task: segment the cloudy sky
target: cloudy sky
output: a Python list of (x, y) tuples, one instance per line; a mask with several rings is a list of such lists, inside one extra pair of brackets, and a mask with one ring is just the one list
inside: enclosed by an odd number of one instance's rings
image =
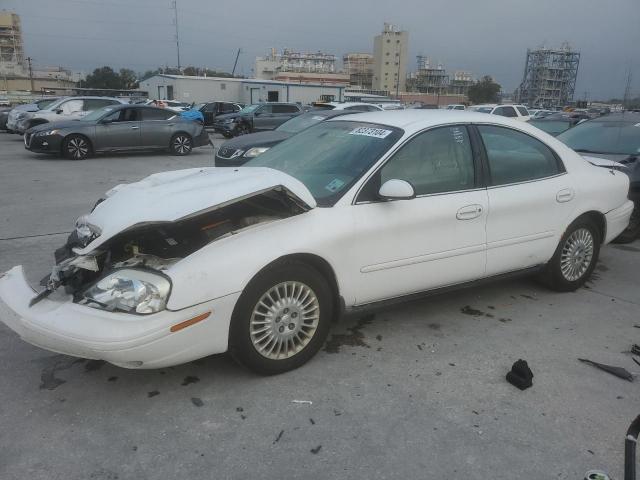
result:
[[(576, 97), (594, 99), (622, 97), (629, 68), (632, 72), (632, 94), (640, 96), (640, 0), (269, 0), (177, 0), (182, 66), (193, 65), (231, 71), (237, 48), (242, 48), (238, 72), (250, 77), (256, 55), (265, 55), (270, 47), (312, 51), (321, 50), (338, 55), (352, 51), (372, 52), (374, 37), (387, 21), (409, 31), (410, 68), (415, 70), (415, 55), (422, 54), (444, 64), (447, 71), (468, 70), (478, 76), (490, 74), (508, 91), (515, 89), (522, 78), (526, 49), (542, 45), (558, 46), (566, 40), (581, 53)], [(0, 0), (0, 7), (21, 14), (26, 52), (38, 65), (61, 65), (88, 73), (98, 66), (128, 67), (140, 72), (162, 65), (176, 66), (175, 30), (170, 0)]]

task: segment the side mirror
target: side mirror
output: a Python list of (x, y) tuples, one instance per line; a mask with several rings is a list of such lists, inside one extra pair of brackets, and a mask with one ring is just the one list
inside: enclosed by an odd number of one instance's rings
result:
[(61, 109), (56, 109), (55, 112), (57, 114), (62, 114), (63, 112), (63, 110)]
[(382, 185), (378, 193), (380, 198), (386, 200), (406, 200), (415, 198), (415, 191), (412, 185), (408, 181), (397, 179), (390, 179)]

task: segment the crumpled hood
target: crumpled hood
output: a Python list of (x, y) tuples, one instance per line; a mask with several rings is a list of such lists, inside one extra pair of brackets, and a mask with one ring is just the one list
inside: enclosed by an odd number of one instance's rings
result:
[(172, 222), (208, 210), (216, 209), (238, 200), (278, 187), (286, 189), (309, 208), (315, 208), (316, 201), (304, 184), (293, 177), (277, 170), (261, 167), (217, 168), (207, 167), (156, 173), (135, 183), (118, 185), (108, 192), (105, 200), (96, 206), (93, 212), (86, 217), (87, 223), (100, 229), (101, 234), (77, 254), (87, 254), (115, 235), (134, 226), (147, 223)]

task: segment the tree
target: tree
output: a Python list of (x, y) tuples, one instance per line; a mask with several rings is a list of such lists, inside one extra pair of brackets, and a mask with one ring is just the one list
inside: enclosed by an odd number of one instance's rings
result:
[(495, 82), (491, 76), (485, 76), (469, 87), (468, 94), (469, 101), (474, 104), (485, 103), (496, 103), (499, 99), (499, 93), (501, 89), (501, 86)]
[(138, 87), (137, 75), (131, 70), (123, 68), (119, 72), (115, 72), (110, 66), (103, 66), (94, 70), (92, 74), (89, 74), (84, 82), (84, 86), (87, 88), (104, 89), (134, 89)]

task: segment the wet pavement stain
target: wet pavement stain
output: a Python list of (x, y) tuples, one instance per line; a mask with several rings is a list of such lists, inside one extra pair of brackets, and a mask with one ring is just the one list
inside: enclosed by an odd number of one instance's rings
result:
[(512, 319), (510, 318), (500, 318), (499, 321), (503, 323), (507, 323), (512, 321)]
[(197, 407), (202, 407), (204, 404), (202, 400), (200, 398), (196, 397), (192, 397), (191, 400), (192, 404)]
[(107, 379), (108, 382), (112, 382), (117, 381), (118, 377), (116, 376), (112, 376)]
[(66, 382), (66, 380), (58, 378), (55, 375), (58, 371), (70, 369), (74, 364), (85, 362), (85, 359), (79, 359), (70, 359), (58, 360), (51, 366), (44, 368), (41, 373), (41, 383), (39, 387), (42, 390), (53, 390)]
[(350, 334), (332, 334), (331, 338), (326, 342), (324, 351), (330, 353), (337, 353), (340, 351), (340, 347), (345, 346), (358, 346), (367, 348), (371, 348), (364, 340), (365, 337), (361, 330), (365, 326), (372, 323), (375, 317), (373, 314), (359, 318), (355, 326), (347, 328)]
[(193, 376), (186, 376), (181, 384), (182, 386), (186, 386), (190, 384), (199, 382), (200, 381), (199, 377)]
[(635, 247), (627, 245), (613, 245), (613, 249), (614, 248), (625, 251), (634, 252), (640, 252), (640, 248)]
[(89, 360), (85, 365), (85, 370), (86, 372), (90, 372), (99, 370), (103, 367), (106, 362), (103, 360)]
[(463, 313), (467, 315), (474, 316), (483, 316), (486, 314), (485, 313), (479, 310), (475, 309), (468, 305), (467, 305), (459, 310)]
[(430, 323), (429, 325), (428, 323), (428, 328), (432, 329), (433, 330), (439, 330), (441, 329), (441, 325), (438, 323)]
[(153, 390), (155, 391), (151, 391), (147, 393), (148, 398), (151, 398), (160, 394), (161, 393), (157, 390)]

